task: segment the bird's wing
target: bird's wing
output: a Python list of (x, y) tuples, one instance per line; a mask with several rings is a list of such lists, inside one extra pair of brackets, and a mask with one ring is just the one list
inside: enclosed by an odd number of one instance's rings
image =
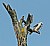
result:
[(39, 25), (37, 24), (33, 27), (37, 27)]

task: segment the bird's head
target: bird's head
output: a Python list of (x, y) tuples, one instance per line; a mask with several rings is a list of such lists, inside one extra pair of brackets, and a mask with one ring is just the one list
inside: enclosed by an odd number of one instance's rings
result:
[(41, 25), (44, 25), (42, 24), (44, 23), (40, 22)]

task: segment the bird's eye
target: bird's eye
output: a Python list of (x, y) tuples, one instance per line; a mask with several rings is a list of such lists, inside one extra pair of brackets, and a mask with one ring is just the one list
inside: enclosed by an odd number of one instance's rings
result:
[(40, 24), (43, 25), (43, 23)]

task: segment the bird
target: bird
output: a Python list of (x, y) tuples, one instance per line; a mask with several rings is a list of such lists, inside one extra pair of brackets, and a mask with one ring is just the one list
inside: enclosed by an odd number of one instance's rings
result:
[(30, 33), (31, 34), (34, 32), (38, 33), (39, 35), (40, 33), (39, 29), (42, 27), (43, 23), (41, 22), (39, 22), (39, 23), (35, 25), (33, 29), (30, 29), (28, 30)]

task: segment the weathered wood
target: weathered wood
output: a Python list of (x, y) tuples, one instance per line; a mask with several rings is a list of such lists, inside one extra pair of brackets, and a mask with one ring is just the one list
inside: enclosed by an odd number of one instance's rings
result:
[[(33, 19), (33, 15), (28, 14), (28, 17), (26, 21), (24, 20), (24, 16), (21, 16), (23, 17), (19, 20), (21, 21), (18, 21), (16, 11), (15, 10), (11, 8), (9, 4), (7, 6), (4, 2), (3, 5), (9, 14), (12, 20), (12, 23), (14, 28), (14, 32), (15, 32), (18, 43), (18, 46), (27, 46), (27, 36), (30, 31), (30, 34), (34, 32), (38, 33), (39, 34), (41, 33), (38, 31), (41, 27), (42, 26), (42, 22), (39, 23), (35, 25), (33, 29), (30, 28), (30, 24), (32, 23)], [(24, 28), (22, 24), (22, 23), (24, 22)], [(29, 31), (29, 32), (28, 33), (28, 31)]]
[(4, 2), (3, 4), (5, 8), (9, 14), (12, 20), (13, 25), (15, 33), (17, 38), (18, 44), (18, 46), (27, 46), (27, 34), (26, 33), (28, 32), (24, 31), (27, 29), (24, 27), (22, 27), (22, 25), (23, 21), (22, 23), (23, 19), (20, 20), (20, 22), (18, 21), (16, 11), (15, 10), (11, 10), (13, 9), (9, 6), (11, 5), (6, 5)]

